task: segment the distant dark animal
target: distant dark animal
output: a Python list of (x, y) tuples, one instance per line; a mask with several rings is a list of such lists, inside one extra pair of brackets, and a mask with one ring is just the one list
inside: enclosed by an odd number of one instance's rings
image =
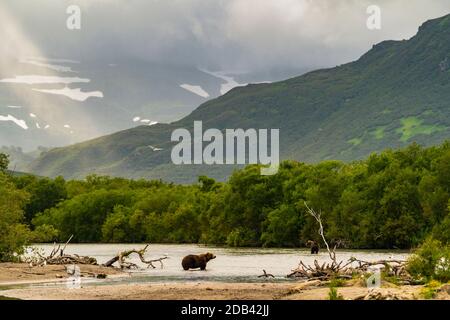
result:
[(311, 254), (318, 254), (319, 252), (319, 246), (315, 241), (311, 240), (309, 240), (306, 244), (306, 246), (310, 247), (311, 251)]
[(209, 261), (216, 258), (217, 257), (213, 254), (208, 252), (209, 253), (197, 255), (189, 255), (183, 258), (182, 262), (182, 266), (184, 270), (194, 269), (199, 268), (204, 271), (208, 262)]

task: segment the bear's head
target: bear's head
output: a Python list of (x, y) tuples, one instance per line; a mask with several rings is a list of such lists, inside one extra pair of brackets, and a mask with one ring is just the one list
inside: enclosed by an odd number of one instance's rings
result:
[(213, 254), (208, 252), (209, 253), (207, 253), (203, 256), (205, 256), (207, 262), (210, 260), (214, 259), (217, 257)]
[(315, 241), (311, 240), (309, 240), (306, 242), (306, 246), (309, 247), (311, 247), (315, 245), (316, 245)]

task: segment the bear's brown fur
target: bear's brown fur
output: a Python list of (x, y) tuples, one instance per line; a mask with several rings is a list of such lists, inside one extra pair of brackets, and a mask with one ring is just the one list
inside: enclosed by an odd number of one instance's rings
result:
[(315, 241), (311, 240), (309, 240), (306, 244), (311, 250), (311, 254), (318, 254), (319, 252), (319, 246)]
[(182, 266), (184, 270), (194, 269), (199, 268), (205, 271), (207, 262), (217, 257), (213, 254), (208, 252), (209, 253), (197, 255), (189, 255), (183, 258), (182, 262)]

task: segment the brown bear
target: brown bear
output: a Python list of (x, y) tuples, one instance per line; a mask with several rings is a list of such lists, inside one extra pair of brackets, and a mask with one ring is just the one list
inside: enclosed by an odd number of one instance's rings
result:
[(183, 258), (182, 262), (182, 266), (184, 270), (194, 269), (199, 268), (205, 271), (207, 262), (217, 257), (213, 254), (208, 252), (209, 253), (197, 255), (189, 255)]
[(309, 240), (306, 244), (306, 246), (310, 247), (311, 251), (311, 254), (318, 254), (319, 252), (319, 246), (315, 241), (311, 240)]

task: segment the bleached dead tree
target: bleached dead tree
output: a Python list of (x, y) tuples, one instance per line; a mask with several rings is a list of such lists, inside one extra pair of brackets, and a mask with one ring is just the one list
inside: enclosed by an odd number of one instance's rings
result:
[(308, 213), (316, 220), (319, 225), (319, 229), (318, 232), (322, 239), (327, 249), (327, 251), (331, 260), (331, 263), (324, 262), (321, 266), (316, 259), (313, 266), (307, 265), (302, 261), (300, 261), (299, 266), (295, 269), (291, 271), (293, 272), (287, 276), (289, 277), (313, 278), (318, 279), (326, 279), (332, 276), (348, 277), (348, 275), (340, 274), (339, 276), (340, 271), (352, 263), (350, 261), (342, 266), (343, 261), (338, 262), (336, 258), (336, 252), (337, 244), (331, 250), (324, 233), (324, 229), (322, 221), (321, 212), (317, 212), (308, 206), (305, 200), (304, 204), (306, 208)]
[(104, 264), (104, 266), (109, 267), (113, 266), (117, 261), (121, 269), (129, 269), (134, 268), (138, 269), (140, 267), (134, 263), (126, 261), (124, 260), (132, 254), (137, 254), (139, 257), (141, 262), (147, 265), (147, 269), (148, 267), (157, 268), (152, 263), (159, 262), (162, 269), (163, 267), (163, 260), (168, 259), (168, 257), (166, 256), (156, 259), (150, 260), (146, 260), (144, 256), (146, 252), (149, 245), (146, 245), (143, 249), (139, 250), (134, 249), (120, 252), (115, 256)]
[(319, 225), (319, 229), (318, 232), (326, 246), (329, 255), (331, 260), (335, 263), (336, 263), (336, 253), (335, 251), (337, 247), (337, 243), (335, 246), (332, 251), (331, 249), (330, 251), (330, 247), (324, 235), (324, 230), (321, 217), (321, 211), (318, 212), (320, 213), (317, 213), (307, 205), (306, 200), (304, 203), (306, 207), (309, 214), (315, 218)]
[[(331, 263), (324, 263), (320, 265), (317, 260), (314, 260), (314, 266), (308, 265), (301, 261), (296, 269), (292, 270), (292, 273), (287, 276), (311, 279), (327, 280), (332, 277), (345, 278), (351, 278), (353, 273), (358, 272), (362, 273), (368, 271), (369, 266), (383, 265), (386, 270), (391, 270), (394, 275), (402, 275), (407, 277), (405, 269), (405, 261), (393, 260), (384, 260), (373, 262), (362, 261), (355, 258), (351, 258), (347, 262), (339, 261), (338, 263), (336, 256), (336, 250), (340, 242), (338, 241), (335, 246), (331, 249), (326, 239), (322, 221), (321, 212), (318, 213), (304, 202), (307, 212), (316, 220), (319, 225), (319, 228), (318, 232), (322, 239), (327, 249), (327, 251), (331, 260)], [(353, 266), (353, 264), (358, 264), (357, 266)]]

